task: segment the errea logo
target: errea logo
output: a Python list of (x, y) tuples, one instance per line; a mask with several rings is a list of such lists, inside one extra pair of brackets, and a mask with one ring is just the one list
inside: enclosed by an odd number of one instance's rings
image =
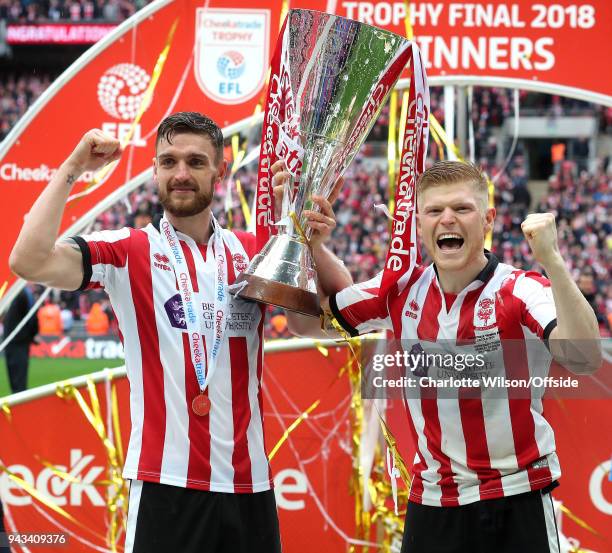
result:
[(420, 307), (417, 302), (414, 299), (410, 301), (408, 305), (409, 309), (405, 313), (405, 315), (413, 319), (417, 319), (418, 318), (418, 314), (417, 313), (420, 309)]
[(170, 271), (173, 269), (169, 266), (170, 260), (165, 254), (155, 253), (153, 255), (154, 260), (153, 264), (156, 268), (164, 270)]

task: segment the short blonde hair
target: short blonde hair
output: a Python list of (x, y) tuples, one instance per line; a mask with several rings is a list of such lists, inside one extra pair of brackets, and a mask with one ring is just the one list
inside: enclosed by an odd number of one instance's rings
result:
[(472, 163), (460, 161), (443, 160), (435, 163), (429, 168), (422, 173), (417, 182), (417, 199), (421, 198), (424, 191), (429, 188), (444, 185), (466, 183), (471, 184), (480, 202), (483, 214), (489, 206), (488, 180), (479, 167)]

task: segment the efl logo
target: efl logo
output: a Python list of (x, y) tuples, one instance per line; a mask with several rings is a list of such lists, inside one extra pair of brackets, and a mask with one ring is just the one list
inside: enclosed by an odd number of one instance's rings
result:
[[(151, 78), (144, 69), (136, 65), (127, 63), (121, 63), (110, 68), (103, 74), (98, 83), (97, 92), (99, 103), (103, 110), (112, 117), (126, 121), (121, 123), (111, 122), (102, 122), (102, 130), (123, 142), (129, 133), (133, 122), (137, 115), (143, 101), (146, 89), (149, 85)], [(146, 142), (141, 136), (141, 126), (137, 124), (130, 141), (134, 146), (146, 146)]]
[(269, 32), (270, 10), (199, 8), (196, 15), (197, 24), (196, 37), (196, 62), (194, 66), (195, 77), (202, 91), (213, 100), (223, 104), (234, 104), (244, 102), (257, 94), (264, 82), (269, 53)]

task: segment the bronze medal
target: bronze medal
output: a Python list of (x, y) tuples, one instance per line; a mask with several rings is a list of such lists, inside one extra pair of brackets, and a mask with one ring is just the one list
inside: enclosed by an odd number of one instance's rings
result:
[(201, 393), (193, 399), (192, 404), (192, 409), (195, 414), (199, 416), (205, 416), (209, 413), (211, 405), (210, 401), (207, 396)]

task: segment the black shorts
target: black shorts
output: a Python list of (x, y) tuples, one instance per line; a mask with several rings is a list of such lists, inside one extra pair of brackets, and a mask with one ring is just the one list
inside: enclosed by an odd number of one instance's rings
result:
[(538, 490), (498, 499), (485, 500), (457, 507), (436, 507), (422, 505), (410, 502), (407, 511), (401, 553), (560, 553), (558, 534), (550, 490)]
[(277, 509), (273, 490), (247, 494), (220, 493), (196, 490), (161, 484), (131, 480), (125, 553), (281, 553), (281, 548)]

